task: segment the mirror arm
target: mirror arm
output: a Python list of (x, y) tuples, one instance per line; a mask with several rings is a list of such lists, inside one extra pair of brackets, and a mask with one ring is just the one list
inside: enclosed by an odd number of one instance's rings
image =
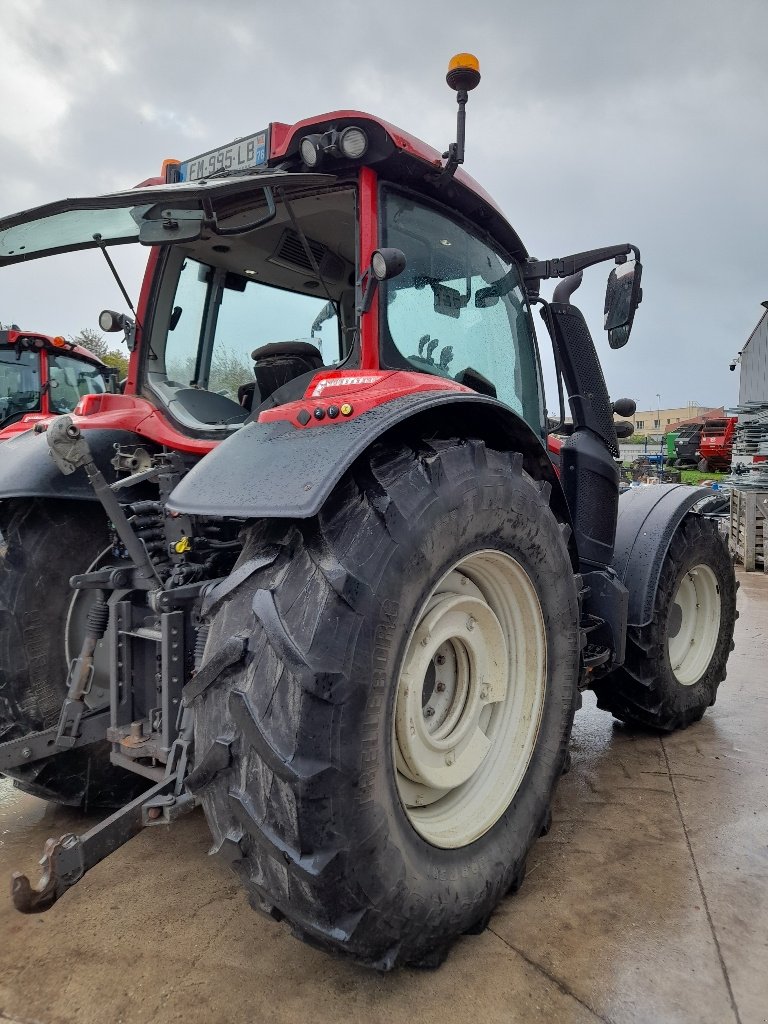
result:
[(569, 277), (588, 267), (613, 259), (623, 263), (630, 253), (634, 253), (635, 259), (639, 261), (640, 255), (638, 248), (630, 243), (627, 243), (584, 252), (558, 259), (541, 261), (531, 258), (522, 265), (523, 278), (530, 293), (538, 294), (538, 287), (529, 288), (528, 282), (537, 282), (544, 279)]
[(379, 283), (370, 266), (362, 274), (356, 283), (357, 288), (358, 300), (356, 306), (356, 312), (358, 316), (367, 313), (369, 310)]

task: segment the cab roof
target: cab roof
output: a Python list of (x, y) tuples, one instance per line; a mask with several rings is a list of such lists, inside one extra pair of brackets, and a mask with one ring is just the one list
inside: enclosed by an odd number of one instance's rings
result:
[(0, 347), (16, 345), (20, 339), (41, 339), (44, 343), (44, 347), (47, 351), (64, 355), (74, 356), (90, 362), (100, 368), (105, 367), (105, 363), (89, 350), (79, 345), (68, 342), (63, 346), (54, 344), (53, 337), (38, 332), (18, 330), (0, 330)]
[(299, 121), (292, 125), (274, 121), (270, 126), (270, 142), (269, 163), (274, 166), (289, 157), (297, 156), (301, 139), (306, 135), (355, 125), (375, 131), (368, 154), (359, 162), (372, 166), (384, 176), (397, 183), (414, 188), (457, 209), (480, 227), (489, 231), (518, 259), (525, 259), (528, 253), (519, 236), (490, 195), (460, 166), (451, 178), (441, 179), (440, 174), (444, 162), (440, 153), (430, 145), (383, 119), (362, 111), (338, 110)]

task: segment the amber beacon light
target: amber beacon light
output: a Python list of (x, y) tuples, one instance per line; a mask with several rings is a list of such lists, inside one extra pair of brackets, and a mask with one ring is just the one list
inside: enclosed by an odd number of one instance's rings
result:
[(475, 89), (481, 78), (478, 59), (473, 54), (461, 53), (456, 55), (450, 60), (446, 80), (449, 87), (455, 91), (458, 106), (457, 119), (457, 132), (456, 141), (450, 144), (447, 151), (443, 155), (446, 160), (441, 173), (441, 180), (446, 180), (452, 177), (457, 167), (464, 162), (465, 128), (465, 110), (469, 91)]
[(446, 80), (449, 87), (456, 91), (471, 91), (478, 85), (481, 79), (479, 61), (472, 53), (459, 53), (450, 59)]

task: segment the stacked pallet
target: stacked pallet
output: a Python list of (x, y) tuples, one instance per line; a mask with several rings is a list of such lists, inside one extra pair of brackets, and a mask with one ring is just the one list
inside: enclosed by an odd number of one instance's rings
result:
[(733, 487), (731, 494), (729, 539), (730, 550), (748, 571), (762, 570), (768, 574), (768, 558), (766, 554), (768, 550), (768, 490), (762, 492), (750, 487)]

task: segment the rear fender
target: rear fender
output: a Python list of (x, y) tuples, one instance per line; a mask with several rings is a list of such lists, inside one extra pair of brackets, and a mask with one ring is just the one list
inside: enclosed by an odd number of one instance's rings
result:
[(551, 504), (563, 521), (570, 523), (570, 516), (560, 484), (542, 441), (525, 421), (506, 406), (488, 397), (461, 392), (433, 391), (407, 394), (375, 407), (352, 419), (300, 428), (287, 421), (249, 422), (219, 445), (186, 475), (170, 495), (168, 506), (174, 512), (211, 517), (306, 519), (316, 515), (347, 469), (376, 441), (391, 436), (406, 440), (439, 436), (479, 438), (497, 450), (522, 452), (524, 469), (534, 478), (551, 483)]
[(662, 566), (674, 534), (684, 517), (698, 501), (712, 493), (709, 489), (673, 484), (664, 484), (630, 489), (620, 496), (614, 555), (612, 565), (619, 579), (629, 590), (628, 624), (637, 627), (646, 625), (652, 620), (655, 597)]
[[(46, 435), (29, 430), (4, 442), (0, 450), (0, 501), (15, 498), (56, 498), (98, 501), (84, 472), (75, 472), (65, 477), (58, 469), (50, 456)], [(157, 449), (132, 431), (109, 429), (90, 429), (84, 432), (96, 463), (108, 482), (115, 482), (117, 475), (110, 462), (114, 454), (114, 445), (141, 446), (153, 451)]]

